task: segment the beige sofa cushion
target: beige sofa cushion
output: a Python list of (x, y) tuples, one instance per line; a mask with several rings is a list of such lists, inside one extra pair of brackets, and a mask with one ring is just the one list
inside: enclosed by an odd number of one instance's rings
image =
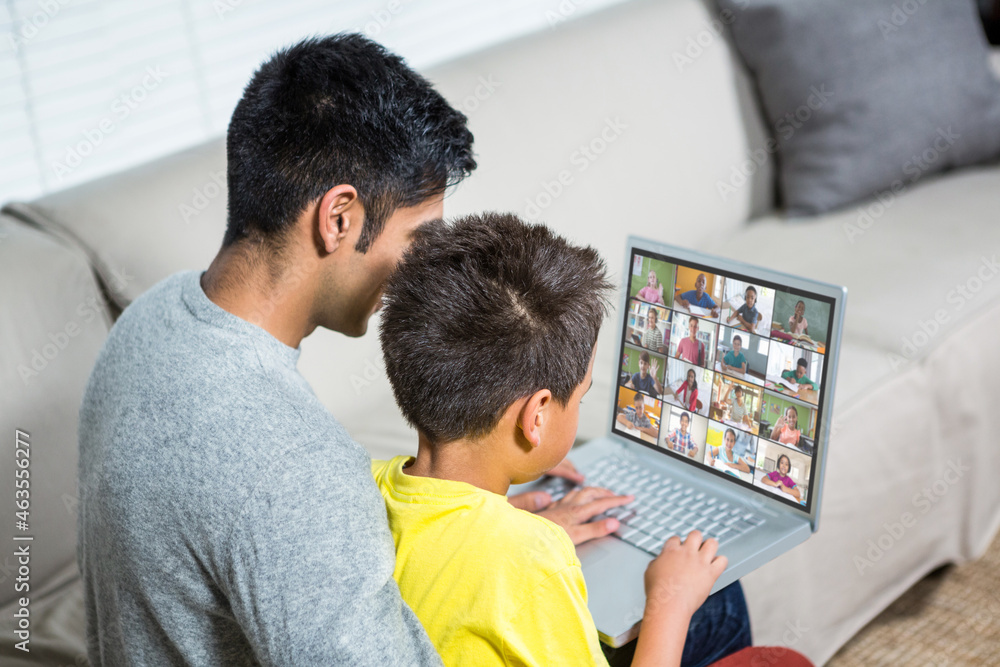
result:
[(6, 210), (77, 243), (89, 253), (91, 261), (115, 303), (122, 308), (165, 276), (180, 270), (206, 268), (220, 247), (226, 220), (225, 141), (219, 139), (123, 172), (105, 177), (43, 197), (29, 204), (8, 205)]
[[(11, 584), (18, 567), (12, 551), (12, 535), (31, 535), (30, 583), (34, 594), (57, 569), (75, 561), (77, 427), (78, 411), (87, 379), (110, 325), (95, 281), (84, 254), (43, 232), (0, 214), (0, 313), (0, 348), (5, 363), (0, 364), (0, 432), (4, 433), (0, 446), (4, 472), (0, 477), (0, 497), (7, 499), (1, 537), (6, 546), (0, 557), (0, 607), (19, 595)], [(14, 460), (15, 429), (27, 432), (30, 445), (30, 531), (15, 529), (12, 502), (15, 497), (14, 475), (10, 465)]]
[(729, 256), (848, 286), (849, 291), (819, 532), (807, 542), (744, 578), (756, 644), (790, 644), (819, 664), (930, 569), (947, 562), (961, 562), (981, 554), (1000, 525), (1000, 486), (994, 481), (1000, 462), (995, 419), (1000, 358), (995, 333), (1000, 324), (1000, 227), (995, 222), (1000, 203), (1000, 166), (955, 173), (914, 186), (911, 191), (883, 204), (878, 201), (807, 224), (793, 224), (774, 217), (755, 221), (738, 233), (719, 238), (712, 249)]

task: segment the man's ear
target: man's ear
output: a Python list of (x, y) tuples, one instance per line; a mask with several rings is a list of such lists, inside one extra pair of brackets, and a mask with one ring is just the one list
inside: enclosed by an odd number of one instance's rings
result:
[(339, 248), (350, 232), (359, 233), (363, 217), (363, 209), (358, 198), (356, 189), (352, 185), (342, 184), (334, 187), (327, 191), (320, 201), (317, 213), (317, 232), (320, 244), (327, 253), (333, 253)]
[(541, 432), (548, 415), (548, 410), (552, 402), (551, 390), (543, 389), (534, 393), (526, 400), (521, 409), (518, 418), (518, 424), (525, 438), (532, 447), (538, 447), (541, 443)]

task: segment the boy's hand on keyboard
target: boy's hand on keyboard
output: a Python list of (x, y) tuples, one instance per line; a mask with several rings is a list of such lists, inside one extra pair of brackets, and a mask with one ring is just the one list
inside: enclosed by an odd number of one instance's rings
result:
[(552, 477), (560, 477), (576, 484), (582, 484), (584, 480), (584, 476), (578, 472), (575, 466), (568, 458), (565, 458), (559, 463), (545, 474)]
[(713, 584), (725, 569), (728, 560), (723, 556), (716, 556), (718, 544), (713, 537), (703, 542), (700, 531), (695, 530), (682, 542), (676, 535), (667, 540), (659, 556), (650, 563), (645, 574), (646, 600), (645, 610), (632, 665), (644, 667), (648, 665), (680, 665), (686, 636), (692, 615), (705, 601)]
[(537, 513), (564, 528), (575, 545), (607, 535), (618, 529), (620, 525), (619, 520), (612, 518), (606, 518), (599, 521), (590, 521), (595, 517), (611, 509), (634, 501), (634, 496), (620, 496), (609, 490), (595, 487), (585, 487), (572, 489), (563, 498)]
[(659, 556), (651, 562), (645, 573), (646, 602), (646, 616), (661, 614), (680, 614), (689, 619), (708, 597), (712, 586), (725, 569), (728, 562), (726, 556), (717, 556), (718, 542), (715, 538), (703, 541), (701, 531), (693, 530), (683, 542), (676, 535), (667, 540)]

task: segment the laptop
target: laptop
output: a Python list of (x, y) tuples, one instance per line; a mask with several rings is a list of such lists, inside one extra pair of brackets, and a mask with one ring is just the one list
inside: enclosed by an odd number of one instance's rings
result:
[[(616, 648), (636, 637), (645, 604), (643, 572), (671, 535), (685, 536), (696, 528), (720, 541), (719, 553), (728, 557), (728, 567), (711, 589), (715, 592), (806, 540), (817, 529), (846, 294), (845, 288), (653, 241), (629, 237), (624, 264), (624, 289), (619, 314), (617, 346), (612, 350), (618, 383), (606, 407), (610, 424), (604, 436), (574, 448), (569, 456), (589, 484), (636, 496), (634, 503), (607, 512), (622, 522), (616, 534), (581, 545), (578, 550), (588, 588), (590, 609), (602, 641)], [(511, 489), (511, 493), (543, 488), (559, 499), (572, 485), (559, 478), (547, 478)]]

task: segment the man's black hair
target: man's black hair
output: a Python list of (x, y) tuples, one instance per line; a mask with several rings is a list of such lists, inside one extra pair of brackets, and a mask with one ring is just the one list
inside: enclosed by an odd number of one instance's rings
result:
[(340, 34), (321, 38), (310, 38), (277, 52), (254, 73), (232, 115), (227, 136), (228, 191), (228, 224), (223, 243), (225, 247), (247, 237), (279, 245), (302, 211), (339, 183), (355, 186), (366, 216), (356, 249), (365, 252), (395, 209), (420, 204), (468, 175), (476, 166), (472, 151), (473, 138), (464, 115), (450, 106), (428, 81), (410, 69), (402, 59), (359, 34)]
[(460, 218), (452, 225), (428, 225), (423, 227), (385, 287), (380, 335), (388, 375), (396, 400), (408, 422), (436, 444), (489, 433), (512, 403), (547, 388), (560, 405), (565, 405), (585, 376), (611, 290), (603, 260), (593, 248), (574, 246), (542, 225), (529, 225), (513, 214), (487, 213)]

